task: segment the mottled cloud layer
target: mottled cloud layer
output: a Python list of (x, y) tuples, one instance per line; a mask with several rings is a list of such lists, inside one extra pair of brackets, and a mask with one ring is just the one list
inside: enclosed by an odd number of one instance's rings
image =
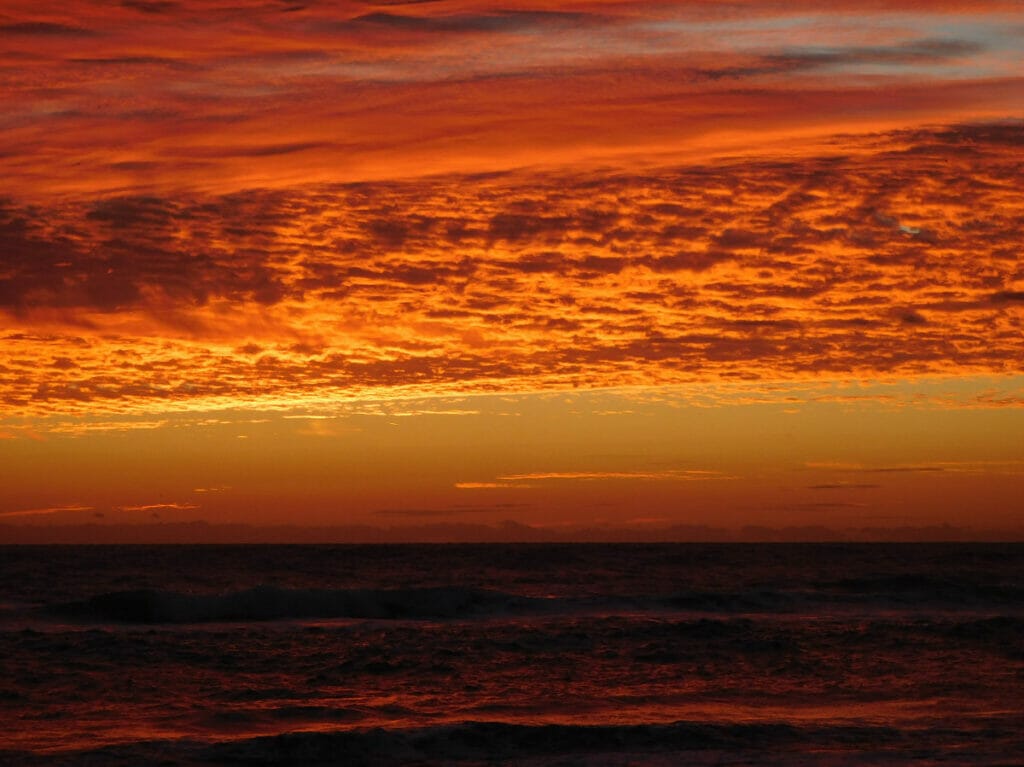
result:
[(0, 403), (7, 414), (136, 412), (233, 406), (305, 407), (349, 397), (561, 389), (731, 381), (817, 381), (888, 376), (1024, 373), (1024, 271), (1019, 234), (1024, 228), (1024, 131), (1019, 121), (838, 137), (812, 155), (778, 153), (673, 166), (596, 171), (539, 170), (208, 194), (189, 192), (66, 198), (41, 204), (10, 198), (0, 203)]
[(320, 3), (147, 0), (32, 4), (0, 0), (0, 416), (115, 414), (157, 413), (243, 406), (310, 412), (343, 399), (774, 381), (791, 385), (863, 378), (1022, 373), (1024, 276), (1020, 260), (1024, 17), (1018, 0), (788, 2), (521, 2), (511, 6), (476, 0)]

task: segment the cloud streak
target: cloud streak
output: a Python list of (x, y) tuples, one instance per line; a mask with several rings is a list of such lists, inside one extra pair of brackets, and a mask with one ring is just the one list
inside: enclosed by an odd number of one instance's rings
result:
[(665, 471), (587, 471), (565, 472), (540, 472), (503, 475), (498, 477), (499, 482), (507, 482), (511, 483), (552, 480), (557, 481), (641, 480), (650, 481), (695, 481), (727, 478), (721, 472), (706, 470), (667, 470)]
[(38, 508), (0, 512), (0, 518), (9, 518), (46, 516), (68, 512), (72, 513), (93, 511), (96, 507), (78, 504), (69, 504), (71, 505)]
[(117, 510), (125, 512), (136, 512), (172, 510), (191, 510), (199, 508), (197, 504), (183, 503), (162, 503), (156, 503), (137, 505), (125, 505), (116, 507)]
[[(310, 4), (292, 8), (244, 0), (230, 5), (182, 3), (72, 4), (45, 14), (8, 2), (2, 30), (7, 44), (0, 67), (23, 75), (0, 80), (5, 112), (0, 119), (0, 167), (10, 194), (34, 198), (60, 193), (190, 190), (224, 193), (262, 186), (284, 188), (310, 179), (331, 182), (502, 170), (536, 164), (604, 163), (610, 156), (648, 160), (653, 153), (699, 156), (739, 150), (766, 135), (825, 134), (841, 129), (1013, 115), (1024, 94), (1018, 54), (1024, 40), (1018, 6), (1010, 2), (865, 4), (743, 3), (529, 3), (512, 10), (486, 2), (417, 3), (388, 6)], [(644, 114), (644, 131), (636, 131), (634, 115)]]

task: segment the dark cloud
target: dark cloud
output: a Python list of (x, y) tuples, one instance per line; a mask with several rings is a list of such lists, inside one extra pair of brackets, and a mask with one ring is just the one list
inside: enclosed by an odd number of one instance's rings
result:
[(443, 2), (443, 0), (356, 0), (364, 5), (377, 6), (382, 6), (386, 7), (390, 6), (413, 5), (417, 5), (430, 3)]
[(492, 241), (525, 242), (537, 243), (544, 242), (555, 244), (563, 239), (571, 224), (571, 219), (567, 216), (546, 216), (529, 212), (503, 212), (495, 215), (489, 220), (488, 231)]
[(808, 489), (821, 490), (836, 490), (859, 489), (876, 489), (882, 487), (882, 485), (862, 483), (852, 483), (848, 484), (838, 483), (832, 484), (818, 484), (808, 486)]
[(770, 241), (769, 234), (762, 232), (729, 228), (717, 235), (713, 240), (716, 245), (725, 249), (759, 249), (765, 247)]
[(544, 27), (570, 28), (596, 21), (598, 17), (585, 13), (550, 11), (514, 11), (510, 10), (491, 14), (455, 14), (440, 16), (409, 16), (380, 11), (353, 18), (352, 23), (385, 27), (393, 29), (424, 32), (479, 33), (519, 32)]
[(376, 241), (388, 249), (396, 249), (402, 247), (410, 233), (410, 228), (405, 220), (397, 217), (389, 218), (374, 218), (363, 225), (370, 236)]
[(291, 142), (287, 143), (253, 146), (221, 146), (201, 147), (195, 146), (181, 147), (165, 150), (164, 154), (171, 157), (228, 158), (250, 158), (269, 157), (291, 154), (332, 147), (331, 144), (323, 142)]
[(147, 14), (164, 14), (176, 11), (180, 8), (180, 4), (171, 0), (121, 0), (122, 7), (129, 8)]
[(733, 254), (720, 251), (706, 251), (700, 252), (682, 251), (675, 254), (655, 257), (649, 256), (643, 259), (644, 265), (656, 272), (689, 271), (699, 272), (707, 270), (719, 263), (733, 259)]
[(139, 196), (133, 197), (112, 198), (98, 202), (87, 212), (87, 218), (105, 223), (116, 229), (144, 228), (155, 233), (167, 229), (181, 213), (180, 207), (165, 200), (152, 197)]
[[(909, 142), (909, 146), (905, 151), (924, 153), (936, 151), (936, 145), (952, 147), (959, 151), (975, 150), (995, 146), (1024, 146), (1024, 121), (1018, 118), (992, 123), (956, 125), (935, 129), (924, 128), (897, 132), (899, 137)], [(974, 181), (983, 183), (982, 178)]]
[[(91, 57), (87, 58), (77, 57), (67, 59), (68, 62), (79, 66), (90, 67), (146, 67), (151, 66), (168, 68), (178, 70), (196, 70), (197, 66), (189, 62), (178, 59), (156, 56), (136, 56), (98, 57)], [(180, 113), (165, 109), (146, 112), (135, 111), (135, 115), (149, 114), (151, 116), (164, 118), (176, 116)]]
[(603, 274), (616, 274), (624, 269), (630, 262), (628, 258), (613, 256), (605, 256), (591, 255), (579, 260), (575, 263), (576, 267), (584, 273)]
[(94, 31), (84, 28), (49, 22), (33, 21), (27, 21), (0, 25), (0, 35), (36, 37), (90, 37), (96, 35)]
[(50, 307), (86, 307), (107, 313), (128, 308), (162, 295), (170, 302), (185, 301), (200, 305), (215, 296), (240, 300), (248, 297), (262, 304), (278, 302), (285, 292), (277, 270), (268, 264), (265, 252), (238, 249), (218, 253), (211, 246), (214, 239), (201, 236), (178, 247), (164, 247), (173, 231), (189, 223), (212, 235), (222, 222), (202, 216), (202, 211), (155, 198), (115, 198), (94, 204), (84, 215), (83, 224), (94, 223), (96, 227), (88, 238), (82, 229), (74, 234), (48, 231), (43, 221), (30, 218), (32, 212), (0, 207), (0, 249), (6, 256), (5, 268), (0, 274), (0, 307), (20, 311)]
[(528, 254), (516, 260), (500, 262), (502, 268), (527, 274), (548, 273), (562, 273), (569, 267), (568, 258), (557, 252), (544, 252), (546, 253)]
[(993, 302), (997, 303), (1024, 302), (1024, 291), (1001, 291), (996, 293), (992, 294), (991, 298)]
[(898, 312), (898, 316), (901, 322), (906, 325), (925, 325), (928, 321), (923, 315), (916, 311), (911, 310), (909, 311)]

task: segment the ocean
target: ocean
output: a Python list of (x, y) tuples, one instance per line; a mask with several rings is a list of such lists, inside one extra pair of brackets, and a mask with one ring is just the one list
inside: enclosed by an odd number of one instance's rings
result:
[(0, 764), (461, 765), (1022, 765), (1024, 756), (1024, 544), (524, 544), (520, 545), (4, 546), (0, 557)]

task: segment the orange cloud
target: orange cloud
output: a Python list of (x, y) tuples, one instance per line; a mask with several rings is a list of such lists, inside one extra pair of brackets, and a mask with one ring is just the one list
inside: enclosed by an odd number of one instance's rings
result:
[(118, 506), (116, 510), (128, 512), (150, 511), (171, 510), (190, 510), (200, 508), (197, 504), (179, 503), (153, 503), (151, 504)]
[(667, 470), (650, 472), (644, 471), (601, 471), (579, 472), (541, 472), (505, 475), (498, 477), (501, 482), (512, 482), (546, 480), (580, 480), (584, 481), (603, 480), (667, 480), (678, 481), (719, 479), (726, 478), (721, 472), (705, 470)]
[[(1024, 29), (1016, 0), (957, 2), (718, 3), (525, 2), (512, 10), (479, 0), (375, 6), (132, 2), (52, 8), (0, 2), (2, 78), (0, 240), (0, 416), (131, 414), (247, 407), (286, 410), (361, 399), (754, 381), (806, 382), (865, 377), (1021, 373), (1024, 278), (1018, 266), (1019, 194)], [(978, 407), (1019, 407), (1017, 394), (978, 395)], [(380, 407), (387, 416), (430, 411)]]
[(39, 508), (0, 512), (0, 517), (8, 518), (15, 517), (23, 517), (46, 516), (66, 512), (78, 512), (93, 511), (95, 507), (86, 505), (76, 504), (69, 505)]
[[(308, 408), (351, 400), (632, 386), (769, 381), (807, 382), (892, 376), (1021, 374), (1024, 279), (1018, 265), (1015, 234), (1024, 209), (1012, 181), (1020, 176), (1021, 124), (1005, 123), (899, 131), (842, 141), (840, 151), (605, 173), (550, 171), (241, 193), (228, 196), (122, 197), (41, 207), (9, 202), (0, 209), (0, 249), (7, 255), (0, 278), (0, 308), (7, 330), (0, 338), (0, 402), (9, 414), (132, 413), (236, 407)], [(976, 397), (976, 407), (1019, 406), (1018, 392), (992, 392)], [(472, 408), (396, 405), (380, 413), (473, 413)]]
[(457, 489), (491, 489), (512, 488), (517, 489), (528, 488), (529, 485), (516, 482), (456, 482), (453, 486)]
[(165, 5), (70, 3), (57, 10), (4, 2), (2, 65), (19, 76), (0, 80), (0, 95), (5, 105), (0, 162), (8, 194), (35, 200), (59, 192), (115, 194), (130, 189), (154, 194), (184, 188), (218, 193), (307, 183), (419, 177), (438, 173), (494, 171), (539, 164), (569, 166), (628, 156), (646, 164), (654, 153), (703, 158), (779, 138), (826, 134), (850, 125), (868, 129), (926, 122), (975, 120), (1015, 113), (1023, 95), (1019, 6), (1011, 0), (964, 3), (765, 3), (518, 3), (514, 11), (486, 2), (419, 3), (377, 7), (360, 4), (288, 6), (244, 1), (229, 6), (185, 2)]

